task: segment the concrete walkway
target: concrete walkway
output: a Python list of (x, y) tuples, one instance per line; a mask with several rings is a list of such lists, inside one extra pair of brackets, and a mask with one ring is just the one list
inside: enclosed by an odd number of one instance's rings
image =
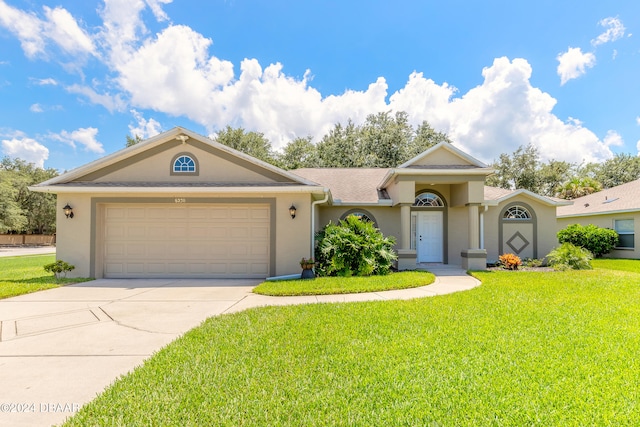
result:
[(55, 246), (22, 246), (16, 247), (4, 246), (6, 247), (0, 246), (0, 257), (24, 256), (25, 255), (34, 255), (55, 254), (56, 250)]
[(236, 312), (257, 306), (402, 299), (408, 299), (446, 294), (475, 288), (480, 283), (458, 268), (443, 266), (428, 267), (437, 275), (435, 283), (425, 287), (403, 290), (356, 294), (292, 297), (269, 297), (251, 293), (258, 281), (244, 280), (98, 280), (6, 299), (0, 301), (0, 426), (45, 426), (61, 423), (120, 376), (130, 371), (154, 353), (210, 316)]

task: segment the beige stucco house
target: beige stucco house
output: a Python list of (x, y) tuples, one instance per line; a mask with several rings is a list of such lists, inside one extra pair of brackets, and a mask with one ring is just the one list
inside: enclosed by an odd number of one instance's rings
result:
[(603, 257), (640, 259), (640, 249), (635, 244), (635, 223), (640, 221), (640, 179), (582, 197), (573, 200), (574, 204), (558, 208), (558, 223), (561, 229), (571, 224), (587, 225), (592, 224), (600, 227), (613, 229), (617, 231), (619, 236), (619, 242), (618, 247)]
[(486, 177), (493, 172), (489, 167), (448, 143), (441, 143), (396, 168), (364, 169), (304, 169), (285, 171), (185, 129), (178, 127), (32, 187), (33, 191), (56, 193), (58, 202), (57, 237), (57, 257), (75, 265), (74, 275), (100, 278), (173, 277), (213, 278), (217, 277), (260, 278), (300, 272), (299, 259), (313, 254), (313, 234), (327, 223), (354, 214), (371, 219), (384, 234), (397, 237), (398, 269), (414, 269), (420, 263), (458, 264), (468, 269), (482, 269), (502, 253), (511, 252), (523, 257), (542, 258), (556, 243), (556, 208), (568, 202), (540, 196), (524, 190), (512, 191), (484, 186)]

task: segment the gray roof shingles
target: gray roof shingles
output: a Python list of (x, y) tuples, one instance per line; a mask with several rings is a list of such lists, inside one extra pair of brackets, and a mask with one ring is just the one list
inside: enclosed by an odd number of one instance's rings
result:
[(585, 196), (573, 200), (574, 205), (559, 207), (557, 212), (558, 216), (566, 216), (600, 214), (622, 211), (631, 211), (635, 210), (640, 211), (640, 179)]

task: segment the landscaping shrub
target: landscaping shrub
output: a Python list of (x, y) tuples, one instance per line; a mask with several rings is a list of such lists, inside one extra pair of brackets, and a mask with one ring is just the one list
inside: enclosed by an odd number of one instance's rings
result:
[(56, 262), (49, 264), (44, 265), (44, 270), (55, 275), (56, 280), (59, 280), (61, 276), (66, 278), (66, 273), (75, 269), (75, 266), (68, 263), (62, 260), (57, 260)]
[(384, 237), (380, 231), (369, 221), (363, 221), (353, 214), (336, 224), (328, 223), (316, 237), (317, 241), (316, 252), (316, 274), (323, 276), (363, 276), (388, 274), (391, 269), (392, 263), (397, 257), (392, 248), (395, 243), (395, 237)]
[(581, 247), (568, 243), (564, 243), (550, 252), (547, 256), (549, 262), (554, 268), (554, 269), (563, 271), (569, 269), (581, 270), (588, 269), (593, 269), (590, 262), (593, 257), (589, 251)]
[(511, 253), (507, 253), (499, 256), (499, 261), (503, 268), (510, 270), (517, 270), (522, 264), (521, 259), (516, 255)]
[(598, 227), (592, 224), (585, 226), (578, 224), (571, 224), (564, 229), (559, 231), (557, 235), (559, 243), (570, 243), (588, 250), (596, 257), (600, 257), (604, 254), (609, 253), (618, 243), (618, 234), (615, 230)]

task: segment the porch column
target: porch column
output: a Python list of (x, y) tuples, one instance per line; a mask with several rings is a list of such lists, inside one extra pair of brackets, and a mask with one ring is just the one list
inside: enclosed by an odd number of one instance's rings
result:
[(401, 240), (400, 245), (401, 249), (410, 249), (410, 244), (411, 238), (410, 234), (411, 230), (411, 205), (401, 205)]
[(468, 222), (469, 244), (469, 249), (479, 249), (479, 213), (478, 204), (468, 204)]
[(466, 270), (482, 270), (486, 269), (486, 249), (480, 249), (479, 235), (480, 237), (479, 204), (477, 203), (467, 203), (468, 211), (468, 229), (469, 249), (461, 251), (462, 263), (462, 268)]
[(416, 267), (416, 250), (410, 248), (411, 240), (411, 203), (400, 204), (400, 240), (398, 243), (398, 270), (414, 270)]

